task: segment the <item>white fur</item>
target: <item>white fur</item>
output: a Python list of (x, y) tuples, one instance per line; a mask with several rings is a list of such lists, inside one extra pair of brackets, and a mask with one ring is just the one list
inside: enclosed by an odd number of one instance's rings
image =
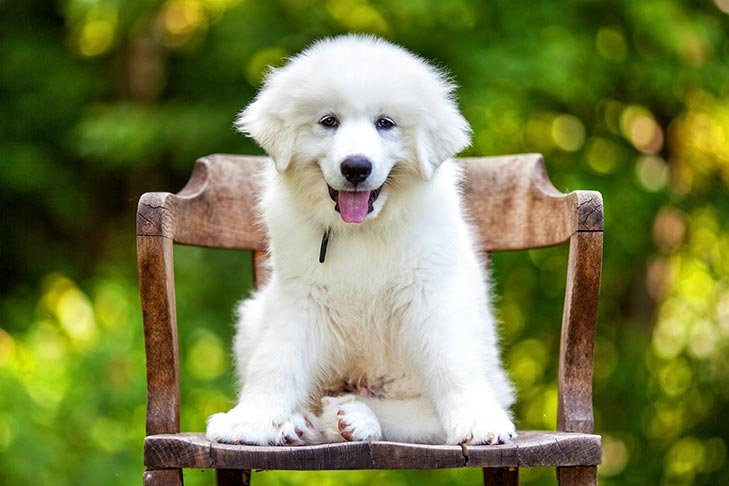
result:
[[(260, 206), (270, 239), (271, 278), (251, 299), (241, 302), (234, 350), (241, 389), (237, 407), (209, 418), (207, 438), (230, 443), (274, 444), (314, 443), (338, 440), (385, 440), (451, 444), (508, 442), (516, 433), (508, 411), (513, 401), (513, 390), (501, 366), (487, 281), (472, 230), (466, 220), (458, 187), (460, 172), (451, 157), (468, 145), (471, 131), (452, 97), (454, 87), (441, 72), (402, 48), (372, 37), (346, 36), (318, 42), (269, 75), (258, 97), (241, 113), (237, 126), (255, 139), (276, 161), (262, 176), (265, 189)], [(337, 190), (348, 188), (339, 165), (349, 155), (363, 155), (373, 162), (372, 174), (358, 188), (374, 189), (385, 183), (371, 213), (362, 224), (344, 224), (328, 194), (327, 184)], [(322, 237), (327, 228), (331, 233), (325, 263), (317, 261)], [(327, 114), (336, 114), (341, 124), (333, 131), (318, 123)], [(397, 123), (391, 130), (377, 130), (375, 121), (384, 114)]]

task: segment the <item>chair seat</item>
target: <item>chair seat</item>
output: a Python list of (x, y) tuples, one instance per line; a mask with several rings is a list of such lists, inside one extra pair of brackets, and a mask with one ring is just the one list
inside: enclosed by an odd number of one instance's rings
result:
[(380, 441), (372, 442), (349, 442), (308, 446), (257, 446), (210, 443), (202, 433), (184, 433), (146, 436), (145, 443), (145, 466), (156, 469), (187, 467), (194, 468), (298, 470), (348, 469), (404, 469), (473, 467), (588, 466), (598, 465), (601, 461), (601, 436), (592, 434), (540, 431), (520, 431), (518, 437), (508, 444), (485, 446), (455, 446), (411, 444)]

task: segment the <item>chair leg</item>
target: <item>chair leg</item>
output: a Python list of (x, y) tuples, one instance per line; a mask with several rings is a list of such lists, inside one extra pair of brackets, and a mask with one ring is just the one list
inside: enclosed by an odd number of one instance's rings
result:
[(143, 482), (144, 486), (182, 486), (183, 482), (182, 469), (163, 469), (159, 470), (148, 470), (143, 473)]
[(597, 486), (598, 482), (597, 477), (597, 466), (574, 466), (572, 467), (557, 467), (557, 474), (558, 484), (561, 486)]
[(217, 485), (220, 486), (246, 486), (250, 485), (251, 471), (247, 469), (246, 470), (238, 469), (216, 469)]
[(483, 468), (483, 480), (485, 486), (518, 486), (519, 482), (518, 475), (518, 468), (514, 467), (509, 468)]

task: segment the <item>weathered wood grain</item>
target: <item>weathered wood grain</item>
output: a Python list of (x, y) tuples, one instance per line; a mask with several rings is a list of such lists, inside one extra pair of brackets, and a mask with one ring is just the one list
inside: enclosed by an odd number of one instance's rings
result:
[(518, 468), (483, 468), (483, 478), (484, 486), (516, 486), (519, 484), (518, 473)]
[[(215, 466), (211, 454), (210, 447), (211, 443), (202, 434), (192, 433), (177, 433), (164, 435), (150, 435), (145, 440), (144, 447), (145, 465), (158, 469), (166, 467), (185, 467), (210, 468)], [(162, 442), (156, 438), (165, 437)]]
[(206, 440), (203, 434), (168, 434), (148, 436), (145, 440), (145, 465), (150, 468), (190, 467), (203, 468), (311, 470), (324, 469), (400, 469), (472, 467), (499, 468), (534, 466), (552, 466), (595, 465), (600, 463), (601, 453), (600, 436), (590, 434), (523, 431), (512, 443), (505, 445), (483, 446), (434, 446), (385, 442), (354, 442), (292, 447), (234, 445), (213, 443)]
[(143, 473), (143, 482), (144, 486), (182, 486), (183, 482), (182, 469), (163, 469), (161, 470), (148, 470)]
[(179, 431), (179, 362), (175, 298), (172, 239), (160, 236), (138, 236), (137, 241), (138, 269), (144, 328), (147, 369), (147, 409), (146, 430), (147, 434), (174, 433)]
[(216, 482), (218, 486), (247, 486), (250, 484), (251, 474), (251, 470), (222, 469), (216, 469)]
[(197, 161), (187, 185), (177, 194), (159, 193), (147, 193), (140, 200), (138, 211), (137, 235), (165, 236), (179, 243), (220, 248), (249, 249), (265, 249), (265, 233), (260, 223), (256, 208), (260, 192), (258, 178), (262, 165), (268, 160), (263, 157), (250, 157), (219, 155), (211, 155)]
[(601, 273), (603, 232), (576, 232), (570, 239), (570, 247), (561, 336), (558, 379), (558, 430), (564, 431), (590, 433), (594, 430), (592, 399), (593, 351)]
[(218, 468), (235, 469), (305, 470), (331, 469), (335, 470), (350, 469), (371, 469), (371, 460), (368, 442), (357, 442), (355, 443), (343, 443), (296, 447), (288, 446), (254, 446), (213, 443), (207, 443), (214, 467)]
[(519, 431), (519, 436), (509, 444), (494, 446), (464, 446), (464, 454), (468, 454), (468, 467), (537, 467), (563, 465), (593, 465), (601, 463), (601, 439), (599, 435), (540, 431)]
[(545, 247), (565, 242), (577, 231), (602, 231), (602, 200), (599, 193), (592, 191), (577, 191), (567, 194), (560, 193), (552, 184), (547, 175), (542, 156), (537, 153), (500, 157), (462, 158), (458, 160), (464, 167), (463, 189), (466, 205), (488, 251), (512, 250)]
[(177, 197), (173, 194), (161, 192), (150, 192), (142, 195), (138, 204), (136, 226), (136, 232), (137, 236), (151, 236), (164, 237), (172, 239), (175, 234), (177, 221), (176, 212), (176, 205)]
[(595, 486), (598, 484), (597, 475), (597, 466), (589, 466), (587, 467), (558, 467), (557, 472), (558, 484), (561, 486)]
[(378, 469), (398, 469), (403, 468), (402, 464), (409, 464), (414, 468), (451, 468), (464, 467), (465, 459), (461, 446), (430, 445), (388, 442), (372, 442), (369, 447), (372, 460), (372, 467)]

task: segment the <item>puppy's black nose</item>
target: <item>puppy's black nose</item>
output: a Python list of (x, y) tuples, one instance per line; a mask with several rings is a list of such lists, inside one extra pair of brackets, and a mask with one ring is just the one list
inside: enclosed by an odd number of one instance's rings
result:
[(354, 155), (346, 158), (341, 164), (341, 171), (343, 176), (350, 182), (354, 184), (360, 183), (368, 177), (372, 171), (372, 163), (366, 157), (359, 155)]

